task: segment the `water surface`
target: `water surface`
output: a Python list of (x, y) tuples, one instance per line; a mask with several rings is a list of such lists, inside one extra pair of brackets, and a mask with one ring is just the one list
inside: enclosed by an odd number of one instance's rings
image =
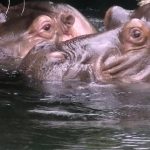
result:
[(110, 150), (123, 150), (121, 149), (134, 150), (149, 149), (150, 147), (150, 93), (149, 95), (150, 86), (146, 84), (125, 85), (101, 84), (100, 85), (93, 83), (89, 84), (81, 83), (47, 83), (33, 88), (25, 85), (20, 81), (15, 79), (7, 81), (1, 81), (0, 94), (0, 149), (20, 150), (21, 149), (33, 150), (50, 149), (72, 150), (76, 149), (83, 150), (91, 150), (95, 149)]

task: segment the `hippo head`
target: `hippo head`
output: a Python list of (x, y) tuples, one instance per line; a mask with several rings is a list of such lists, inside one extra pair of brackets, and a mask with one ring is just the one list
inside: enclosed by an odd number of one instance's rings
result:
[(146, 81), (150, 79), (150, 23), (146, 21), (144, 21), (137, 19), (132, 19), (132, 20), (126, 23), (122, 28), (122, 29), (119, 34), (120, 44), (119, 48), (121, 53), (122, 54), (113, 58), (115, 59), (108, 60), (111, 58), (107, 58), (107, 60), (103, 65), (103, 70), (101, 74), (104, 78), (102, 79), (107, 80), (120, 80), (126, 82), (133, 82)]
[[(0, 64), (4, 64), (5, 65), (8, 60), (21, 59), (29, 52), (29, 50), (39, 43), (44, 41), (56, 43), (73, 38), (73, 37), (85, 34), (96, 32), (92, 26), (77, 10), (70, 6), (65, 4), (54, 4), (47, 2), (36, 3), (28, 2), (26, 5), (25, 10), (21, 13), (23, 6), (23, 4), (18, 5), (10, 8), (9, 12), (8, 10), (6, 21), (0, 24)], [(82, 29), (86, 27), (86, 25), (89, 27), (84, 30), (79, 31), (78, 29)], [(77, 29), (76, 27), (77, 23), (79, 25)]]
[[(16, 17), (13, 17), (9, 19), (5, 22), (1, 24), (0, 25), (0, 39), (1, 37), (0, 44), (0, 50), (7, 54), (8, 55), (14, 57), (24, 57), (33, 46), (43, 41), (47, 41), (56, 42), (61, 40), (65, 34), (62, 30), (60, 30), (59, 24), (60, 24), (54, 16), (46, 14), (38, 14), (31, 13), (33, 14), (20, 16)], [(65, 29), (65, 33), (74, 23), (74, 18), (71, 14), (67, 16), (63, 15), (62, 16), (64, 22), (63, 23), (66, 28)]]

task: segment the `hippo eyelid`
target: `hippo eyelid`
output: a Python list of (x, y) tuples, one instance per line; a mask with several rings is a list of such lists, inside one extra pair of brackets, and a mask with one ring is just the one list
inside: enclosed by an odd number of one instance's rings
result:
[(46, 31), (47, 31), (51, 29), (51, 24), (47, 24), (42, 28)]
[(44, 24), (42, 28), (43, 30), (48, 31), (51, 29), (51, 24), (49, 23), (45, 24)]
[(143, 34), (144, 36), (143, 32), (144, 31), (139, 28), (131, 28), (129, 31), (129, 36), (130, 34), (131, 38), (135, 39), (139, 39), (143, 38)]

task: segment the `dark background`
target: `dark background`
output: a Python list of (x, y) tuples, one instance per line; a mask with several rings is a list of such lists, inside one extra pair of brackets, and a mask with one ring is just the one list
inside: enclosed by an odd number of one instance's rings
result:
[[(130, 9), (135, 9), (133, 8), (137, 7), (137, 0), (52, 0), (50, 1), (57, 2), (63, 2), (68, 3), (74, 6), (75, 7), (80, 8), (84, 8), (88, 7), (89, 9), (89, 7), (98, 9), (99, 8), (103, 9), (102, 10), (102, 11), (113, 5), (119, 5), (125, 8)], [(15, 5), (16, 4), (21, 3), (24, 1), (22, 0), (10, 0), (11, 5)], [(7, 6), (9, 0), (0, 0), (0, 2)], [(29, 1), (42, 1), (40, 0), (25, 0), (26, 2)], [(47, 0), (42, 0), (45, 1), (49, 1)]]

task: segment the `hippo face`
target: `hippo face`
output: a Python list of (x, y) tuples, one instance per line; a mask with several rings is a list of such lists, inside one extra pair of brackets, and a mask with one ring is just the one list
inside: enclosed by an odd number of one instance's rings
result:
[(0, 35), (1, 39), (0, 43), (1, 51), (5, 50), (4, 51), (5, 54), (6, 52), (6, 55), (14, 57), (24, 57), (32, 47), (38, 43), (44, 41), (42, 40), (52, 41), (56, 41), (57, 37), (56, 31), (56, 27), (57, 23), (50, 17), (46, 15), (39, 15), (39, 16), (33, 19), (32, 17), (28, 18), (28, 16), (23, 18), (22, 17), (18, 18), (13, 18), (13, 21), (17, 23), (12, 23), (12, 20), (8, 20), (8, 21), (1, 24), (0, 27)]
[[(36, 45), (41, 42), (45, 41), (49, 42), (56, 43), (67, 40), (80, 35), (86, 34), (95, 33), (96, 31), (92, 25), (85, 19), (83, 15), (74, 8), (68, 5), (64, 4), (55, 4), (47, 2), (36, 3), (32, 2), (27, 2), (26, 6), (24, 11), (22, 11), (23, 7), (23, 4), (18, 5), (10, 8), (10, 10), (8, 11), (6, 20), (2, 23), (0, 25), (0, 54), (1, 52), (0, 60), (0, 64), (6, 64), (6, 60), (8, 60), (8, 58), (13, 58), (10, 60), (17, 59), (21, 59), (25, 57), (25, 56), (29, 51), (31, 49)], [(78, 28), (76, 28), (77, 23), (79, 25)], [(81, 29), (81, 32), (78, 30), (79, 29)], [(84, 32), (82, 29), (85, 29)]]
[(150, 24), (145, 22), (146, 21), (142, 21), (138, 19), (132, 19), (131, 21), (125, 24), (122, 30), (122, 32), (120, 32), (119, 38), (121, 42), (122, 52), (127, 53), (125, 52), (137, 50), (148, 49), (150, 48)]
[(103, 73), (104, 80), (119, 80), (125, 82), (134, 82), (149, 81), (150, 77), (150, 25), (148, 22), (142, 21), (138, 19), (133, 19), (127, 23), (123, 26), (122, 30), (119, 35), (119, 36), (121, 43), (120, 49), (121, 51), (121, 55), (110, 61), (109, 62), (109, 58), (107, 59), (107, 63), (105, 63), (103, 70), (101, 74), (102, 75)]

